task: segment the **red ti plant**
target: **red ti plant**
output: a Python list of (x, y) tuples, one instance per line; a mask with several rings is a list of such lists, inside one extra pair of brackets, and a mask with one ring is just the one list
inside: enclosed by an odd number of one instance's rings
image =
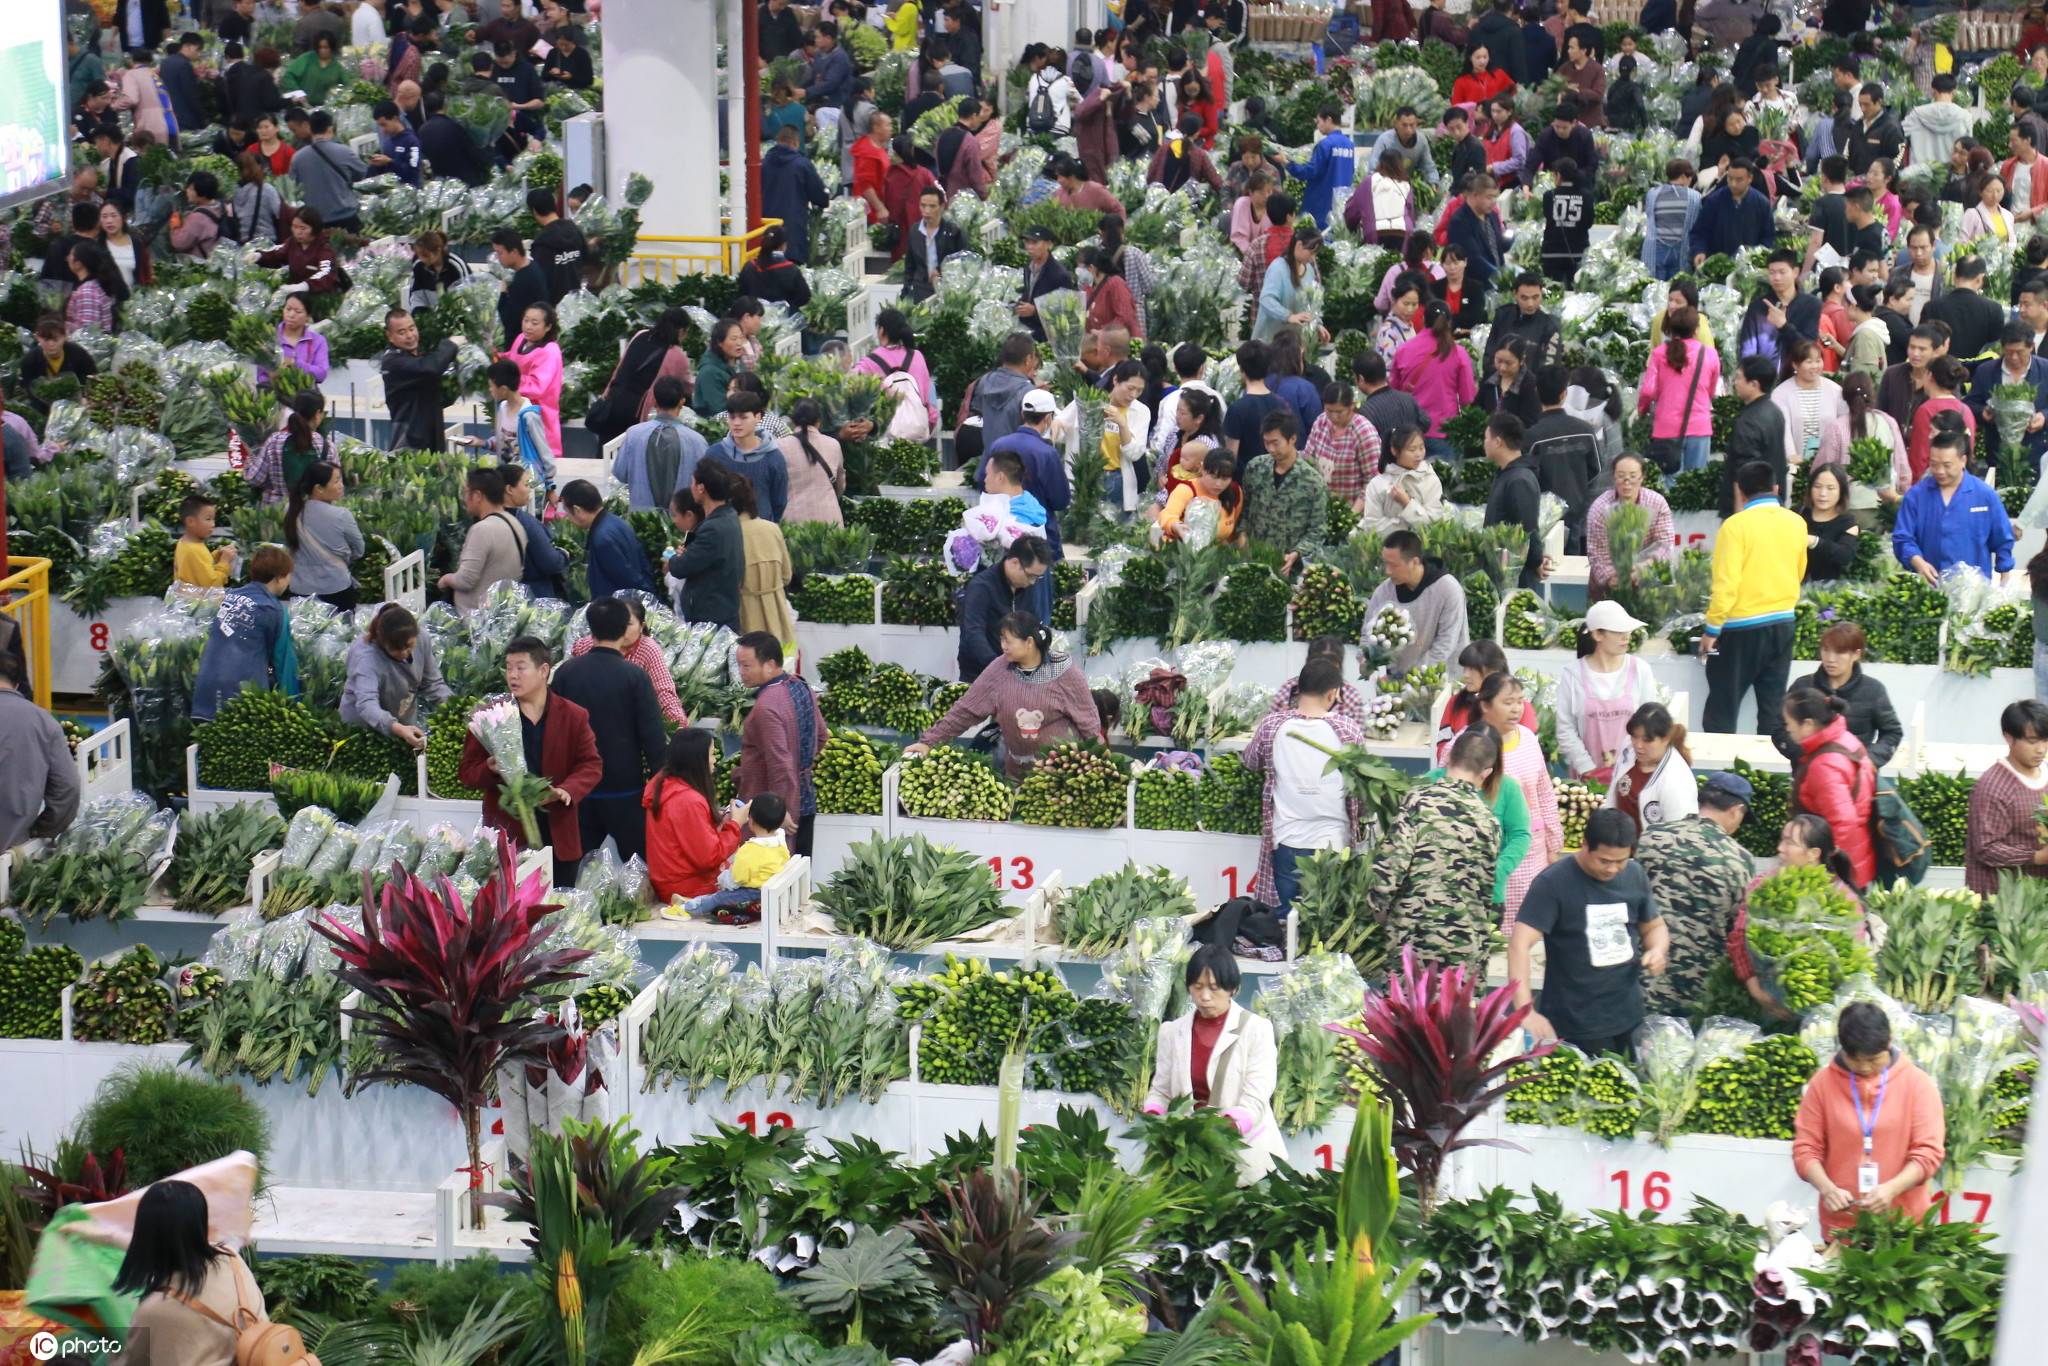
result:
[(549, 885), (541, 871), (516, 884), (513, 845), (498, 834), (499, 869), (466, 907), (452, 881), (444, 877), (433, 887), (408, 874), (388, 884), (374, 903), (366, 896), (361, 933), (323, 916), (313, 927), (334, 944), (339, 978), (364, 996), (367, 1007), (350, 1011), (380, 1048), (380, 1060), (357, 1079), (417, 1084), (447, 1099), (462, 1114), (470, 1165), (473, 1218), (482, 1223), (481, 1110), (490, 1100), (495, 1073), (509, 1063), (544, 1065), (564, 1030), (541, 1009), (540, 992), (579, 977), (572, 965), (589, 956), (587, 949), (542, 951), (543, 920), (559, 907), (547, 900)]
[(87, 1151), (77, 1159), (77, 1180), (67, 1180), (61, 1173), (76, 1155), (61, 1149), (58, 1160), (40, 1159), (25, 1149), (18, 1170), (29, 1182), (18, 1189), (19, 1193), (38, 1210), (44, 1223), (63, 1206), (75, 1203), (103, 1203), (130, 1192), (124, 1150), (116, 1147), (103, 1165), (98, 1155)]
[(1516, 1034), (1530, 1007), (1514, 1007), (1511, 987), (1499, 988), (1474, 1001), (1475, 984), (1464, 969), (1418, 965), (1412, 947), (1405, 950), (1384, 994), (1367, 989), (1361, 1031), (1331, 1023), (1324, 1027), (1353, 1038), (1372, 1063), (1393, 1114), (1393, 1146), (1400, 1162), (1415, 1178), (1422, 1217), (1426, 1220), (1436, 1205), (1443, 1166), (1452, 1153), (1475, 1146), (1516, 1147), (1505, 1140), (1460, 1138), (1462, 1131), (1523, 1080), (1507, 1077), (1516, 1065), (1548, 1055), (1554, 1044), (1491, 1061)]

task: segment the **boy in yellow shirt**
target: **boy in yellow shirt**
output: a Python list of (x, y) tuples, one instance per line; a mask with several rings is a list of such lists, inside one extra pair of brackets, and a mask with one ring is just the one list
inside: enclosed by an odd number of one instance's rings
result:
[(736, 850), (719, 879), (721, 890), (674, 904), (664, 914), (670, 918), (710, 917), (724, 924), (749, 924), (759, 920), (760, 889), (791, 860), (784, 827), (788, 811), (783, 797), (765, 791), (747, 803), (747, 824), (752, 836)]
[(195, 493), (186, 495), (180, 506), (182, 533), (174, 551), (174, 581), (204, 588), (225, 588), (239, 553), (231, 544), (212, 549), (207, 543), (216, 526), (216, 502), (204, 494)]

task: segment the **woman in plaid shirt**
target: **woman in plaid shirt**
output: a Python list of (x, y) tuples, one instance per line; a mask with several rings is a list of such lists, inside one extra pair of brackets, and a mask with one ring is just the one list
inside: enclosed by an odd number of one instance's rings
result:
[(1315, 419), (1302, 452), (1323, 470), (1330, 493), (1340, 498), (1356, 510), (1362, 506), (1367, 485), (1381, 465), (1381, 440), (1373, 425), (1357, 412), (1355, 393), (1350, 385), (1334, 381), (1322, 389), (1323, 413)]
[(66, 319), (71, 331), (96, 330), (111, 333), (118, 331), (118, 309), (129, 298), (129, 290), (106, 248), (97, 241), (85, 240), (73, 245), (70, 255), (71, 272), (79, 282), (67, 302)]

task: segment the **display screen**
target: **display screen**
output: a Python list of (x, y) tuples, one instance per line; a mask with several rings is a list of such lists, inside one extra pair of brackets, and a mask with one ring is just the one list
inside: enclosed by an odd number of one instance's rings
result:
[(0, 0), (0, 210), (59, 189), (69, 175), (68, 131), (67, 61), (62, 0)]

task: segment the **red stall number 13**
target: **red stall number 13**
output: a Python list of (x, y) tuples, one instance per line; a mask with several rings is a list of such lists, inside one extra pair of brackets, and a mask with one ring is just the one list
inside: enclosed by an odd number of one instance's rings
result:
[[(1671, 1206), (1670, 1174), (1659, 1171), (1654, 1171), (1644, 1176), (1640, 1184), (1638, 1199), (1641, 1207), (1653, 1211), (1665, 1211)], [(1619, 1187), (1619, 1209), (1626, 1211), (1631, 1208), (1631, 1174), (1624, 1170), (1613, 1172), (1609, 1179)]]
[(1028, 890), (1035, 886), (1035, 867), (1032, 859), (1021, 856), (1011, 857), (1008, 861), (1009, 870), (1006, 882), (1004, 860), (1001, 855), (989, 856), (987, 861), (992, 868), (998, 888), (1012, 890)]

